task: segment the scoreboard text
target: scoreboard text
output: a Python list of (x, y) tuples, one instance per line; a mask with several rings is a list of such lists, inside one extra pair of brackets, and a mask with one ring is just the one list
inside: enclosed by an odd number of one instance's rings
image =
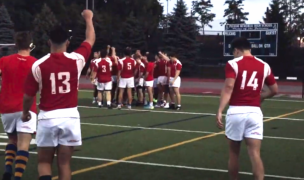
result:
[(278, 28), (278, 24), (276, 23), (269, 23), (265, 24), (228, 24), (225, 26), (224, 39), (224, 56), (233, 56), (230, 42), (231, 43), (234, 38), (239, 37), (244, 37), (248, 39), (251, 44), (251, 51), (254, 56), (273, 56), (273, 57), (277, 56), (277, 48)]

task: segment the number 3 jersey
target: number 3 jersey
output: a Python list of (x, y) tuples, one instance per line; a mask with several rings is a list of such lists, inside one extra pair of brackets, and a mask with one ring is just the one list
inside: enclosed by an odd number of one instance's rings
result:
[(27, 78), (25, 85), (25, 94), (31, 96), (35, 96), (38, 91), (40, 91), (40, 106), (39, 104), (40, 112), (38, 118), (41, 119), (47, 119), (67, 117), (74, 117), (79, 118), (79, 113), (77, 109), (78, 97), (78, 88), (79, 80), (81, 72), (87, 61), (90, 55), (91, 51), (91, 46), (88, 42), (83, 42), (78, 49), (71, 53), (64, 52), (62, 53), (51, 53), (38, 60), (33, 64), (32, 69)]
[(231, 97), (229, 105), (232, 106), (249, 106), (260, 107), (260, 94), (263, 87), (264, 83), (269, 86), (274, 85), (276, 82), (271, 70), (270, 66), (265, 62), (253, 56), (241, 56), (243, 57), (236, 58), (227, 62), (225, 69), (226, 78), (235, 78), (235, 83), (234, 88)]
[(97, 73), (97, 76), (96, 76), (99, 83), (104, 83), (111, 82), (112, 80), (111, 75), (112, 77), (112, 72), (111, 74), (112, 68), (112, 62), (110, 58), (102, 58), (95, 60), (96, 66), (95, 70), (93, 71)]

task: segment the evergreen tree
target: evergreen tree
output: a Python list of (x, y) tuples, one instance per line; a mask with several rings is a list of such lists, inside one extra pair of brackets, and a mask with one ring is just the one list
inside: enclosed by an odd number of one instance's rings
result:
[(36, 54), (40, 56), (47, 54), (50, 50), (49, 46), (47, 44), (48, 39), (48, 35), (50, 31), (54, 26), (58, 24), (58, 22), (55, 16), (51, 10), (47, 5), (48, 4), (44, 4), (42, 9), (40, 13), (36, 15), (34, 22), (34, 30), (35, 34), (34, 39), (34, 44), (35, 42), (37, 49), (36, 47), (35, 54)]
[(212, 14), (210, 9), (213, 7), (213, 6), (210, 0), (202, 0), (198, 1), (193, 1), (193, 11), (199, 15), (197, 19), (200, 22), (202, 30), (203, 30), (203, 34), (204, 36), (204, 32), (205, 26), (212, 28), (212, 25), (211, 27), (210, 22), (212, 22), (216, 15), (213, 12)]
[(288, 69), (291, 68), (292, 63), (290, 62), (291, 60), (288, 56), (288, 48), (291, 43), (289, 36), (287, 32), (287, 23), (285, 20), (284, 16), (285, 10), (284, 12), (284, 7), (281, 5), (280, 0), (272, 0), (271, 5), (270, 3), (270, 8), (267, 7), (265, 14), (264, 18), (263, 16), (264, 23), (278, 23), (278, 57), (274, 59), (274, 62), (270, 66), (274, 68), (272, 69), (279, 71), (281, 75), (285, 72), (288, 73)]
[(126, 47), (130, 47), (136, 49), (141, 49), (146, 48), (145, 36), (142, 25), (134, 16), (132, 12), (130, 15), (123, 24), (121, 28), (121, 30), (118, 42), (117, 42), (120, 48), (120, 49), (124, 49)]
[[(178, 57), (186, 67), (190, 61), (194, 61), (197, 57), (198, 49), (198, 43), (196, 39), (198, 34), (198, 29), (195, 18), (188, 16), (187, 12), (187, 8), (185, 4), (184, 0), (179, 0), (177, 3), (171, 18), (169, 20), (169, 24), (168, 33), (164, 37), (164, 50), (168, 53), (172, 52), (176, 53)], [(182, 71), (186, 74), (188, 72)]]
[(14, 25), (10, 18), (9, 14), (5, 6), (4, 5), (0, 5), (0, 43), (5, 44), (14, 43)]
[(246, 23), (244, 22), (248, 20), (247, 16), (250, 14), (247, 12), (243, 12), (243, 1), (245, 0), (226, 0), (225, 3), (226, 5), (227, 3), (228, 7), (224, 12), (224, 16), (222, 17), (227, 17), (226, 22), (221, 23), (221, 25), (226, 24), (241, 24)]

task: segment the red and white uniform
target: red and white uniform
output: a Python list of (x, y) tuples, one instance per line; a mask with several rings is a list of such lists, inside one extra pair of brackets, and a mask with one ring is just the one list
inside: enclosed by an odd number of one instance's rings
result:
[[(111, 70), (112, 76), (112, 81), (113, 83), (117, 83), (117, 79), (118, 69), (118, 64), (116, 62), (114, 57), (110, 57), (110, 59), (112, 63), (112, 72)], [(117, 60), (117, 62), (119, 58), (117, 57), (116, 56)]]
[(97, 73), (97, 80), (98, 84), (97, 85), (97, 89), (100, 91), (108, 91), (112, 90), (112, 72), (111, 74), (112, 68), (112, 61), (108, 58), (101, 58), (97, 60), (96, 63), (97, 66), (94, 71), (95, 72)]
[(155, 66), (153, 74), (154, 79), (153, 86), (155, 88), (156, 88), (158, 83), (159, 72), (158, 68), (157, 63), (153, 63), (155, 64), (154, 68)]
[(179, 75), (173, 83), (173, 81), (176, 75), (176, 71), (178, 70), (181, 71), (182, 67), (182, 65), (180, 61), (178, 60), (174, 61), (172, 61), (168, 62), (168, 67), (170, 70), (170, 80), (169, 80), (170, 82), (169, 87), (175, 87), (179, 88), (181, 85), (181, 79)]
[[(32, 104), (30, 111), (32, 118), (29, 122), (23, 122), (21, 119), (23, 108), (24, 84), (26, 80), (28, 74), (31, 70), (32, 65), (35, 63), (36, 59), (31, 56), (22, 56), (18, 54), (11, 55), (0, 58), (0, 70), (2, 73), (2, 85), (0, 93), (0, 109), (1, 117), (5, 133), (21, 132), (28, 133), (32, 133), (36, 132), (37, 115), (36, 114), (37, 112), (36, 103)], [(36, 102), (36, 97), (34, 101)]]
[(149, 73), (145, 80), (145, 86), (148, 87), (153, 87), (154, 83), (154, 71), (155, 63), (149, 62), (147, 65), (146, 70), (145, 68), (146, 73)]
[(158, 80), (158, 84), (164, 85), (168, 85), (167, 72), (168, 61), (167, 61), (163, 59), (162, 59), (157, 63), (158, 69), (158, 76), (159, 74)]
[(226, 118), (226, 136), (230, 139), (236, 141), (240, 141), (244, 138), (263, 139), (263, 116), (262, 112), (260, 108), (260, 94), (263, 87), (264, 83), (269, 86), (274, 85), (276, 82), (271, 70), (270, 66), (265, 62), (255, 57), (251, 56), (243, 56), (229, 61), (226, 65), (225, 70), (226, 78), (235, 78), (235, 83), (234, 88), (232, 93)]
[(119, 84), (119, 88), (134, 88), (134, 74), (136, 67), (136, 61), (132, 58), (124, 58), (119, 60), (118, 69), (119, 70), (121, 71), (120, 76), (121, 76)]
[(63, 52), (65, 53), (52, 53), (45, 56), (35, 62), (32, 67), (32, 70), (27, 79), (25, 85), (25, 94), (34, 97), (39, 90), (41, 96), (39, 108), (40, 108), (37, 134), (36, 138), (38, 147), (57, 147), (59, 144), (67, 146), (78, 146), (82, 144), (81, 138), (80, 117), (77, 107), (78, 101), (78, 86), (81, 73), (91, 52), (91, 46), (88, 42), (83, 42), (78, 49), (71, 53)]
[[(94, 72), (97, 67), (97, 65), (98, 59), (94, 58), (96, 59), (92, 59), (90, 63), (91, 74), (93, 72)], [(98, 82), (97, 83), (97, 79), (96, 77), (94, 85), (97, 86)]]
[(142, 61), (139, 65), (139, 63), (136, 64), (137, 73), (135, 75), (135, 81), (136, 87), (143, 87), (144, 83), (144, 80), (142, 76), (140, 77), (139, 78), (140, 74), (144, 75), (145, 71), (145, 65)]

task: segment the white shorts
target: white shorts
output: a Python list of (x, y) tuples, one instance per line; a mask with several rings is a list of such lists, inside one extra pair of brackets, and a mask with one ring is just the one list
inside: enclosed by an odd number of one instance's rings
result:
[(98, 83), (97, 86), (97, 90), (102, 91), (111, 91), (112, 89), (112, 81), (105, 83)]
[(119, 82), (119, 88), (134, 88), (134, 77), (130, 77), (132, 78), (121, 78)]
[(154, 83), (153, 79), (152, 81), (145, 81), (145, 87), (153, 87)]
[(159, 76), (157, 82), (158, 84), (163, 85), (168, 85), (167, 80), (168, 80), (166, 76)]
[(171, 77), (170, 78), (170, 82), (169, 87), (180, 88), (181, 84), (181, 79), (182, 78), (178, 77), (177, 78), (172, 85), (171, 82), (175, 79)]
[(113, 83), (117, 83), (117, 76), (112, 76), (112, 81)]
[(158, 80), (158, 78), (154, 78), (153, 85), (154, 88), (157, 88)]
[(57, 147), (58, 145), (71, 146), (81, 146), (82, 144), (81, 127), (79, 118), (55, 118), (57, 119), (40, 120), (38, 121), (38, 125), (36, 137), (37, 146), (40, 147)]
[(2, 124), (3, 122), (4, 131), (7, 133), (13, 133), (17, 131), (18, 132), (27, 133), (31, 133), (31, 134), (36, 132), (37, 122), (37, 114), (30, 111), (31, 116), (31, 120), (30, 120), (27, 122), (23, 122), (21, 119), (23, 113), (21, 112), (9, 113), (5, 114), (1, 114)]
[(144, 79), (142, 78), (138, 79), (136, 81), (136, 87), (140, 86), (143, 87), (144, 85)]
[(225, 129), (226, 137), (234, 141), (242, 141), (244, 137), (245, 138), (259, 139), (262, 140), (263, 138), (263, 116), (262, 112), (250, 112), (235, 114), (231, 114), (228, 109), (226, 120), (226, 127)]

